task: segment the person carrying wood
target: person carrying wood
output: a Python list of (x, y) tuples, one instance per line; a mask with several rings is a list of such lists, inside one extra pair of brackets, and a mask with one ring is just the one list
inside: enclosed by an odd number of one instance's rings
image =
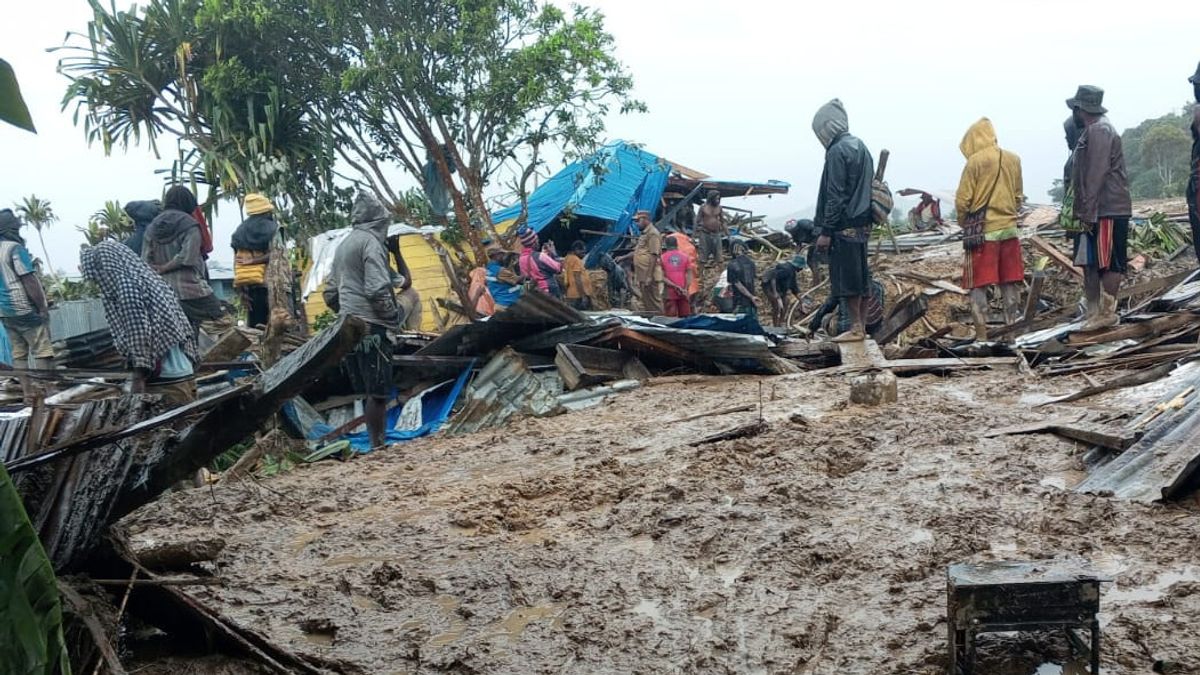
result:
[(865, 341), (864, 300), (870, 293), (870, 273), (868, 263), (868, 244), (872, 223), (872, 194), (874, 174), (874, 161), (864, 142), (849, 133), (847, 114), (840, 100), (834, 99), (818, 110), (811, 126), (826, 152), (814, 223), (819, 234), (815, 245), (818, 251), (829, 253), (831, 294), (845, 304), (851, 319), (850, 329), (831, 339), (836, 342)]
[(710, 190), (707, 194), (706, 202), (700, 208), (696, 217), (696, 224), (695, 231), (699, 239), (699, 251), (702, 264), (720, 264), (723, 260), (722, 240), (728, 233), (728, 225), (726, 217), (720, 203), (720, 193), (716, 190)]
[(97, 284), (115, 348), (134, 372), (130, 392), (160, 394), (170, 403), (181, 405), (196, 399), (194, 364), (198, 359), (196, 342), (188, 319), (170, 286), (127, 246), (114, 240), (105, 240), (94, 246), (86, 247), (80, 253), (80, 269), (85, 279)]
[(357, 317), (367, 324), (368, 331), (354, 351), (344, 359), (342, 366), (356, 394), (366, 397), (365, 416), (372, 449), (383, 447), (385, 440), (386, 404), (394, 387), (392, 379), (392, 346), (388, 333), (388, 329), (398, 329), (402, 319), (400, 307), (393, 290), (393, 279), (388, 261), (387, 232), (391, 216), (374, 196), (361, 191), (357, 196), (351, 214), (353, 229), (337, 248), (323, 294), (326, 305), (337, 312)]
[(1197, 104), (1193, 108), (1193, 118), (1190, 128), (1193, 141), (1190, 160), (1189, 181), (1187, 187), (1187, 197), (1189, 220), (1191, 229), (1194, 252), (1200, 262), (1200, 64), (1198, 64), (1196, 72), (1189, 78)]
[(259, 193), (250, 193), (245, 196), (243, 205), (248, 217), (240, 224), (231, 237), (231, 245), (235, 252), (234, 263), (234, 286), (240, 290), (246, 308), (247, 325), (251, 327), (267, 326), (270, 316), (269, 294), (266, 282), (267, 269), (273, 240), (279, 228), (274, 218), (274, 205), (266, 196)]
[(966, 160), (956, 195), (956, 208), (964, 225), (972, 221), (980, 225), (973, 247), (964, 226), (964, 239), (963, 286), (969, 290), (977, 341), (987, 341), (988, 288), (997, 285), (1002, 295), (1006, 325), (1015, 322), (1020, 314), (1020, 285), (1025, 280), (1017, 217), (1018, 209), (1024, 200), (1021, 162), (1018, 156), (999, 147), (993, 124), (985, 117), (974, 123), (965, 134), (960, 144), (960, 149)]
[(1086, 309), (1083, 331), (1092, 331), (1117, 325), (1119, 321), (1116, 296), (1127, 265), (1127, 238), (1132, 206), (1128, 179), (1120, 134), (1104, 114), (1108, 111), (1102, 104), (1104, 91), (1098, 87), (1083, 84), (1067, 104), (1084, 129), (1074, 151), (1072, 182), (1074, 201), (1073, 212), (1083, 228), (1076, 264), (1083, 267)]

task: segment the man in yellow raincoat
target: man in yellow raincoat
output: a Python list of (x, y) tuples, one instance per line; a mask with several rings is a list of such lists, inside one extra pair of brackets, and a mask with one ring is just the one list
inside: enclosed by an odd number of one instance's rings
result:
[(967, 161), (956, 195), (956, 208), (960, 222), (969, 214), (984, 210), (983, 223), (984, 240), (981, 245), (965, 252), (963, 287), (970, 289), (977, 341), (987, 340), (986, 320), (988, 303), (987, 288), (996, 284), (1001, 289), (1006, 324), (1014, 322), (1019, 317), (1020, 285), (1024, 279), (1022, 252), (1018, 236), (1017, 212), (1024, 199), (1020, 157), (999, 147), (993, 126), (989, 119), (981, 118), (968, 129), (959, 147)]

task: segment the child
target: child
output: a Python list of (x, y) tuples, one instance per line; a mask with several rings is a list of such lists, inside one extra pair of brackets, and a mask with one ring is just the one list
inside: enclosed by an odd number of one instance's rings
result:
[(665, 249), (660, 258), (661, 263), (667, 288), (667, 297), (665, 305), (665, 315), (671, 317), (686, 317), (691, 315), (689, 288), (691, 284), (691, 272), (692, 260), (688, 255), (679, 250), (677, 240), (673, 237), (665, 239)]

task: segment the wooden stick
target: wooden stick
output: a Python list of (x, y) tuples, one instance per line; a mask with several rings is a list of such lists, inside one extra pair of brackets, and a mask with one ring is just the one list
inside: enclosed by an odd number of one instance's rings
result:
[[(213, 577), (200, 577), (196, 578), (176, 578), (116, 579), (90, 579), (92, 583), (104, 586), (181, 586), (204, 585), (221, 585), (225, 583), (224, 579)], [(135, 569), (134, 575), (138, 574)]]
[(1078, 278), (1083, 279), (1083, 271), (1073, 263), (1073, 261), (1060, 251), (1052, 244), (1041, 237), (1036, 235), (1029, 238), (1030, 243), (1047, 255), (1056, 264)]
[(713, 410), (688, 416), (669, 421), (668, 424), (680, 423), (712, 416), (720, 416), (742, 412), (754, 411), (755, 407), (754, 403)]

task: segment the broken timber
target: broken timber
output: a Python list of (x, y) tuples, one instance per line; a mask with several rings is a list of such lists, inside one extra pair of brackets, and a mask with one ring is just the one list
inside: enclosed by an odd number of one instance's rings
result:
[(1087, 422), (1076, 419), (1053, 419), (1042, 422), (990, 430), (983, 435), (984, 438), (992, 438), (1004, 435), (1011, 435), (1035, 433), (1054, 433), (1068, 438), (1118, 451), (1123, 451), (1131, 447), (1141, 438), (1142, 434), (1131, 429), (1117, 428), (1095, 423)]
[(1083, 279), (1083, 273), (1082, 269), (1076, 266), (1070, 258), (1063, 253), (1055, 246), (1041, 237), (1036, 235), (1029, 238), (1030, 243), (1048, 256), (1053, 262), (1079, 279)]
[(565, 390), (572, 391), (621, 379), (644, 381), (652, 376), (636, 356), (616, 350), (561, 343), (556, 346), (555, 362), (563, 381)]

